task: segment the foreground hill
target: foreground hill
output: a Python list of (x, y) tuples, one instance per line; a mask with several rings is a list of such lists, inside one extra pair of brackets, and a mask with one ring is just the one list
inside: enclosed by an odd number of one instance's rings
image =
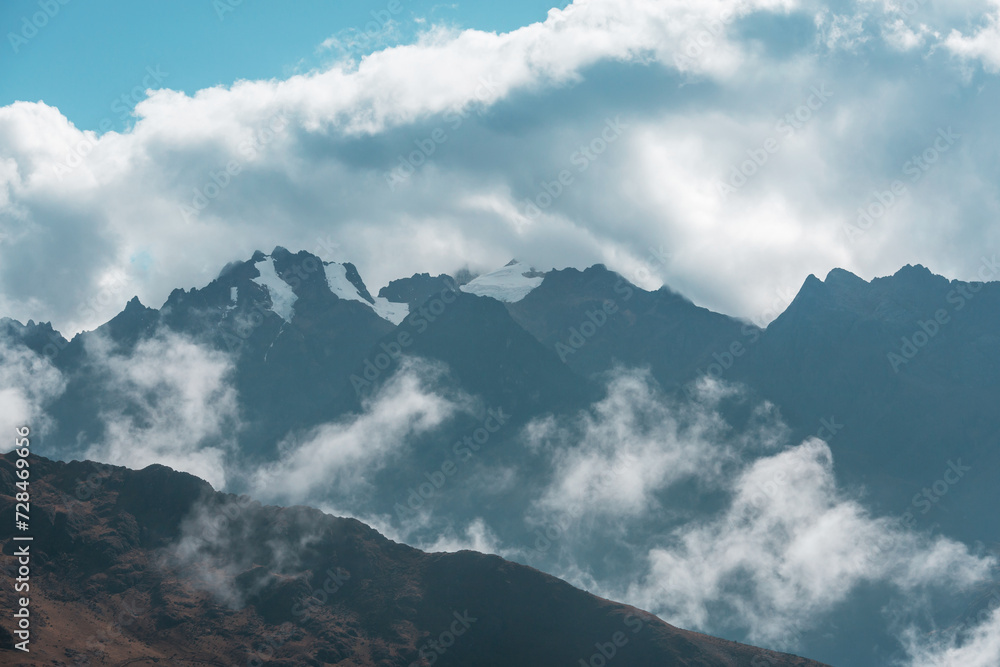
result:
[[(614, 654), (614, 664), (735, 667), (820, 665), (814, 662), (678, 629), (638, 609), (598, 598), (533, 569), (474, 552), (428, 554), (391, 541), (358, 521), (330, 516), (306, 507), (264, 507), (246, 498), (217, 493), (203, 480), (156, 465), (139, 471), (87, 462), (60, 463), (32, 456), (31, 654), (14, 651), (9, 631), (0, 632), (0, 663), (23, 665), (399, 665), (603, 665)], [(14, 454), (0, 456), (0, 509), (9, 516), (14, 506)], [(14, 567), (11, 526), (6, 521), (0, 529), (5, 571)], [(4, 609), (15, 608), (12, 589), (4, 587), (0, 596)]]

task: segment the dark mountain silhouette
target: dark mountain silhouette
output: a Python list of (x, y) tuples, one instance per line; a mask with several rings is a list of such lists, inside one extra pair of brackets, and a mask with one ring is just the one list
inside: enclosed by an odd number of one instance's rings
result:
[[(51, 407), (60, 428), (51, 440), (68, 449), (82, 439), (94, 443), (102, 438), (102, 425), (98, 418), (102, 378), (90, 364), (88, 346), (99, 340), (107, 342), (111, 354), (130, 355), (140, 341), (165, 333), (182, 334), (235, 357), (234, 385), (239, 393), (247, 428), (241, 440), (245, 455), (256, 458), (273, 456), (276, 444), (291, 430), (310, 427), (358, 407), (357, 396), (345, 380), (377, 340), (396, 326), (378, 315), (368, 302), (338, 297), (328, 286), (327, 273), (332, 267), (306, 251), (293, 254), (278, 246), (269, 256), (258, 251), (249, 261), (228, 264), (217, 279), (201, 289), (174, 290), (160, 310), (147, 308), (134, 297), (120, 314), (94, 331), (81, 333), (52, 356), (57, 367), (69, 374), (67, 392)], [(260, 283), (260, 263), (273, 263), (275, 273), (296, 298), (288, 322), (275, 311), (276, 296)], [(353, 265), (344, 265), (347, 280), (365, 301), (374, 302)], [(46, 331), (20, 334), (26, 344), (41, 353), (49, 343)]]
[(401, 303), (406, 303), (411, 309), (422, 304), (433, 296), (437, 295), (446, 290), (458, 291), (458, 284), (454, 278), (445, 274), (433, 277), (426, 273), (422, 273), (406, 278), (394, 280), (380, 290), (378, 296), (383, 297), (392, 302)]
[[(378, 297), (414, 312), (397, 325), (375, 312), (374, 301), (353, 264), (338, 265), (356, 298), (341, 298), (330, 290), (327, 273), (333, 269), (309, 253), (279, 249), (228, 265), (216, 280), (201, 289), (175, 290), (158, 311), (133, 300), (107, 324), (67, 341), (47, 323), (3, 321), (5, 337), (48, 357), (68, 376), (67, 390), (48, 410), (59, 428), (48, 440), (53, 454), (102, 438), (100, 375), (88, 363), (88, 341), (106, 339), (117, 354), (129, 354), (138, 342), (165, 331), (185, 334), (235, 356), (235, 383), (247, 427), (240, 437), (242, 455), (255, 459), (274, 457), (276, 444), (286, 435), (361, 410), (361, 399), (396, 367), (371, 370), (370, 365), (404, 333), (413, 336), (401, 352), (444, 362), (455, 386), (494, 406), (503, 405), (519, 424), (540, 415), (575, 410), (592, 400), (601, 374), (618, 365), (648, 367), (665, 390), (679, 389), (705, 374), (741, 383), (778, 406), (797, 438), (825, 434), (837, 456), (839, 476), (870, 491), (880, 509), (899, 512), (915, 509), (911, 501), (955, 459), (974, 468), (950, 498), (997, 502), (986, 472), (1000, 463), (1000, 414), (994, 409), (1000, 396), (1000, 288), (997, 283), (952, 282), (920, 266), (907, 266), (892, 276), (867, 281), (837, 268), (822, 281), (810, 275), (789, 307), (765, 329), (699, 307), (666, 288), (644, 291), (602, 266), (548, 272), (543, 282), (519, 301), (507, 304), (459, 292), (451, 276), (422, 274), (394, 281), (380, 291)], [(1000, 529), (1000, 518), (955, 517), (947, 523), (952, 534), (963, 539), (990, 541)], [(275, 297), (260, 279), (260, 262), (270, 262), (296, 299), (288, 322), (275, 311)], [(455, 295), (454, 303), (443, 304), (440, 295)]]
[[(97, 341), (107, 341), (114, 354), (128, 354), (143, 340), (172, 333), (188, 336), (230, 357), (244, 425), (230, 458), (237, 474), (276, 458), (278, 444), (288, 435), (363, 413), (366, 399), (408, 358), (434, 362), (440, 371), (430, 389), (447, 397), (472, 396), (475, 410), (461, 412), (434, 431), (409, 438), (388, 463), (366, 473), (364, 494), (318, 498), (362, 516), (387, 516), (400, 522), (430, 517), (406, 539), (429, 544), (480, 519), (501, 536), (522, 545), (536, 541), (524, 519), (553, 473), (549, 458), (525, 448), (519, 427), (550, 414), (565, 424), (603, 395), (604, 374), (618, 366), (647, 368), (663, 389), (688, 399), (693, 381), (706, 374), (744, 386), (747, 391), (721, 407), (721, 414), (737, 433), (761, 401), (773, 402), (791, 430), (790, 444), (815, 435), (830, 443), (838, 482), (876, 514), (904, 519), (918, 531), (943, 533), (978, 549), (999, 542), (1000, 516), (984, 510), (1000, 503), (994, 472), (1000, 461), (1000, 282), (972, 283), (946, 279), (921, 266), (906, 266), (894, 275), (867, 281), (837, 268), (822, 280), (810, 275), (786, 311), (764, 328), (701, 308), (667, 288), (644, 291), (602, 266), (552, 271), (522, 298), (507, 303), (461, 291), (450, 277), (419, 274), (392, 282), (373, 297), (353, 264), (325, 264), (313, 255), (278, 249), (227, 266), (216, 280), (201, 289), (176, 290), (158, 311), (133, 300), (106, 325), (67, 341), (47, 323), (0, 321), (0, 336), (52, 359), (68, 381), (66, 392), (44, 409), (57, 428), (40, 442), (39, 452), (58, 458), (80, 457), (80, 445), (101, 440), (107, 379), (93, 362)], [(808, 652), (834, 662), (882, 664), (884, 655), (873, 657), (862, 647), (893, 642), (883, 631), (877, 602), (862, 613), (851, 610), (833, 613), (830, 623), (856, 629), (857, 646), (845, 646), (836, 634), (805, 639)], [(704, 519), (725, 502), (723, 495), (704, 495), (693, 486), (680, 486), (657, 500), (664, 510), (633, 529), (652, 540), (670, 530), (669, 517)], [(502, 409), (510, 420), (474, 458), (459, 459), (453, 445), (479, 427), (486, 409)], [(574, 554), (597, 576), (612, 576), (622, 564), (612, 557), (634, 546), (600, 544)], [(555, 559), (563, 544), (525, 560), (555, 572), (566, 572)], [(457, 466), (442, 487), (423, 492), (446, 463)]]
[(653, 292), (645, 291), (599, 264), (582, 271), (571, 268), (548, 272), (542, 284), (523, 299), (508, 306), (516, 321), (545, 345), (556, 352), (571, 368), (588, 377), (607, 371), (617, 365), (649, 367), (653, 375), (665, 388), (672, 389), (691, 379), (697, 370), (711, 363), (713, 351), (728, 349), (733, 341), (741, 341), (744, 323), (697, 306), (665, 287)]
[[(665, 288), (648, 293), (600, 266), (549, 272), (541, 286), (508, 307), (516, 320), (549, 348), (560, 350), (566, 364), (588, 377), (608, 370), (617, 364), (648, 367), (666, 390), (685, 385), (705, 374), (747, 385), (757, 397), (773, 401), (793, 430), (793, 440), (817, 435), (831, 442), (840, 478), (865, 489), (880, 510), (896, 514), (915, 513), (922, 518), (930, 510), (949, 516), (944, 532), (967, 541), (993, 542), (1000, 533), (1000, 518), (950, 511), (949, 506), (984, 506), (1000, 503), (989, 473), (1000, 467), (1000, 339), (1000, 282), (972, 283), (943, 278), (918, 265), (905, 267), (892, 276), (866, 281), (842, 269), (833, 269), (824, 281), (810, 275), (789, 307), (765, 329), (699, 308)], [(917, 497), (956, 461), (971, 469), (945, 498), (932, 504)], [(581, 330), (595, 320), (603, 321), (589, 337)], [(604, 319), (603, 304), (615, 310)]]
[[(772, 322), (744, 359), (737, 360), (726, 376), (746, 383), (777, 404), (799, 436), (814, 435), (832, 420), (837, 428), (824, 430), (837, 458), (839, 473), (850, 482), (864, 485), (878, 504), (895, 513), (910, 511), (923, 518), (925, 502), (912, 499), (940, 478), (952, 460), (972, 468), (933, 509), (947, 511), (947, 506), (987, 506), (999, 501), (991, 473), (1000, 465), (1000, 352), (1000, 283), (971, 283), (943, 278), (920, 266), (906, 266), (892, 276), (866, 281), (844, 270), (832, 270), (823, 282), (811, 275), (787, 310)], [(996, 541), (1000, 523), (994, 515), (951, 512), (945, 531), (964, 540)]]
[(5, 317), (0, 319), (0, 336), (16, 342), (26, 347), (39, 355), (49, 358), (55, 358), (69, 343), (58, 331), (54, 330), (50, 322), (37, 323), (30, 319), (26, 325), (15, 320)]
[(540, 414), (579, 407), (597, 396), (595, 389), (559, 360), (558, 356), (541, 344), (515, 322), (502, 303), (494, 299), (446, 289), (433, 295), (411, 313), (396, 330), (386, 335), (372, 354), (385, 350), (384, 346), (398, 342), (400, 334), (406, 334), (410, 343), (400, 348), (403, 353), (445, 363), (462, 389), (481, 398), (490, 405), (503, 406), (521, 421)]

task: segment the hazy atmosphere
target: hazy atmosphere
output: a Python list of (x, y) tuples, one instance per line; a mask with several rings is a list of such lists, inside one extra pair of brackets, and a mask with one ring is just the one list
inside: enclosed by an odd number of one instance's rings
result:
[(155, 3), (12, 0), (0, 10), (0, 430), (15, 448), (0, 456), (1, 664), (467, 666), (998, 667), (1000, 659), (1000, 262), (1000, 1), (595, 0), (476, 3), (201, 0)]

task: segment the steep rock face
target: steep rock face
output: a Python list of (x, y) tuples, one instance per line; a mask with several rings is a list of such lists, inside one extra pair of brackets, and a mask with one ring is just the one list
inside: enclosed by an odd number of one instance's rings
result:
[[(866, 281), (843, 270), (834, 270), (822, 281), (811, 275), (787, 310), (768, 326), (752, 353), (735, 365), (726, 376), (746, 383), (777, 404), (800, 437), (814, 435), (832, 420), (835, 426), (820, 433), (834, 449), (840, 474), (853, 483), (864, 484), (882, 508), (895, 512), (917, 510), (911, 499), (958, 459), (973, 467), (951, 491), (949, 499), (980, 506), (993, 506), (997, 500), (989, 471), (1000, 467), (1000, 415), (994, 407), (1000, 402), (1000, 283), (970, 283), (948, 280), (920, 266), (906, 266), (892, 276)], [(947, 532), (966, 540), (993, 541), (1000, 530), (996, 517), (955, 515), (947, 523)]]
[[(388, 302), (372, 298), (353, 265), (332, 265), (306, 252), (292, 253), (278, 246), (269, 256), (257, 251), (249, 261), (228, 264), (217, 279), (200, 289), (174, 290), (159, 310), (146, 307), (133, 298), (120, 314), (94, 331), (79, 334), (51, 358), (68, 376), (67, 390), (51, 409), (59, 429), (50, 439), (58, 450), (75, 453), (79, 442), (100, 442), (104, 434), (100, 418), (103, 378), (99, 356), (130, 356), (142, 340), (175, 333), (233, 357), (233, 385), (238, 394), (245, 428), (240, 441), (245, 454), (252, 458), (273, 456), (277, 444), (290, 430), (310, 427), (358, 408), (357, 398), (347, 381), (350, 371), (362, 361), (371, 347), (395, 326), (379, 307)], [(336, 274), (342, 285), (329, 278)]]
[(407, 278), (394, 280), (380, 290), (378, 295), (385, 298), (391, 302), (407, 304), (410, 309), (420, 305), (433, 296), (437, 295), (446, 290), (457, 291), (459, 287), (455, 279), (446, 274), (431, 277), (429, 273), (420, 273)]
[[(764, 330), (699, 307), (667, 289), (645, 292), (602, 266), (548, 272), (521, 300), (506, 303), (461, 292), (450, 277), (421, 274), (392, 283), (373, 298), (353, 265), (324, 263), (312, 254), (278, 248), (226, 266), (217, 279), (199, 289), (175, 290), (158, 311), (132, 299), (120, 314), (96, 330), (67, 341), (47, 324), (0, 322), (3, 339), (51, 358), (67, 379), (66, 391), (46, 411), (58, 428), (48, 440), (53, 456), (77, 456), (104, 437), (108, 377), (94, 355), (129, 355), (143, 341), (169, 332), (189, 337), (233, 358), (232, 384), (239, 397), (243, 430), (237, 434), (240, 456), (252, 462), (274, 458), (282, 438), (363, 410), (363, 393), (385, 379), (388, 370), (369, 367), (404, 332), (413, 337), (405, 353), (443, 362), (450, 369), (446, 390), (460, 389), (514, 415), (514, 425), (547, 413), (573, 411), (593, 400), (602, 374), (616, 365), (647, 367), (666, 390), (679, 389), (703, 373), (746, 384), (753, 393), (776, 404), (798, 438), (819, 434), (832, 444), (841, 478), (867, 487), (881, 510), (895, 513), (914, 510), (914, 498), (956, 459), (974, 468), (948, 496), (971, 506), (992, 506), (999, 500), (987, 473), (1000, 465), (1000, 416), (1000, 283), (951, 282), (921, 266), (905, 266), (894, 275), (867, 281), (837, 268), (822, 280), (810, 275), (789, 307)], [(952, 536), (990, 542), (1000, 530), (1000, 516), (975, 517), (965, 512), (947, 521)], [(440, 437), (445, 441), (468, 430), (471, 421)], [(441, 308), (441, 294), (457, 299), (435, 313), (420, 308)]]
[[(405, 335), (400, 349), (404, 354), (444, 362), (458, 387), (494, 406), (502, 406), (520, 421), (547, 412), (579, 407), (598, 395), (591, 386), (559, 360), (558, 356), (539, 342), (515, 322), (502, 303), (494, 299), (451, 290), (434, 294), (411, 313), (396, 330), (384, 337), (371, 353), (372, 358)], [(356, 368), (357, 377), (363, 377), (364, 367)]]
[[(532, 569), (479, 553), (428, 554), (391, 542), (358, 521), (331, 517), (313, 509), (266, 507), (244, 498), (215, 493), (204, 481), (157, 465), (138, 471), (86, 462), (59, 463), (32, 456), (32, 474), (32, 651), (29, 655), (0, 646), (3, 664), (216, 665), (396, 665), (427, 664), (472, 666), (586, 664), (603, 653), (626, 665), (731, 666), (809, 666), (817, 663), (677, 629), (640, 610), (597, 598)], [(13, 506), (15, 454), (0, 456), (0, 506), (6, 512)], [(11, 528), (0, 527), (5, 571), (14, 567)], [(13, 608), (13, 593), (7, 586), (0, 593), (5, 608)]]
[(39, 323), (29, 320), (27, 324), (22, 324), (15, 320), (4, 317), (0, 319), (0, 338), (23, 345), (34, 352), (45, 357), (54, 357), (70, 343), (47, 322)]

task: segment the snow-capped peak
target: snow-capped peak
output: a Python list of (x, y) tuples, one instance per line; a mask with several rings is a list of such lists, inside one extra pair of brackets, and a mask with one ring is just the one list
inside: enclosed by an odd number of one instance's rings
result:
[(289, 284), (282, 279), (276, 272), (273, 257), (267, 255), (254, 263), (260, 274), (259, 278), (254, 278), (253, 282), (266, 288), (272, 303), (271, 310), (290, 323), (294, 314), (294, 307), (297, 297)]
[(512, 259), (506, 266), (490, 273), (479, 276), (461, 287), (462, 291), (480, 296), (487, 296), (505, 302), (511, 303), (519, 301), (541, 284), (544, 278), (544, 274), (525, 263)]
[(349, 279), (347, 265), (335, 262), (324, 262), (324, 268), (329, 288), (333, 294), (342, 299), (359, 301), (371, 307), (377, 315), (396, 325), (400, 324), (409, 312), (407, 304), (390, 302), (383, 297), (372, 297), (365, 288), (363, 293), (355, 283)]

